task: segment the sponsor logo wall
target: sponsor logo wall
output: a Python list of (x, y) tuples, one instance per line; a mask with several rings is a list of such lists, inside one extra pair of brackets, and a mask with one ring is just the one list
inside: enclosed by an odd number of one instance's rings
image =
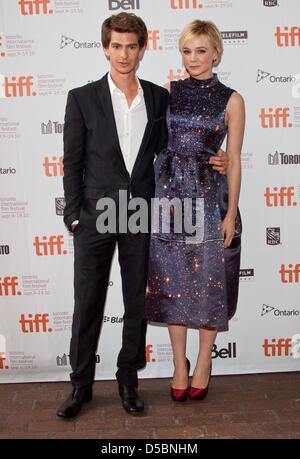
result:
[[(0, 0), (0, 149), (0, 382), (16, 382), (69, 380), (70, 367), (68, 355), (73, 311), (73, 238), (63, 225), (64, 200), (62, 183), (63, 171), (62, 163), (64, 112), (68, 90), (98, 79), (109, 69), (100, 44), (100, 25), (106, 17), (123, 11), (134, 12), (143, 17), (148, 27), (149, 38), (146, 52), (138, 72), (139, 77), (161, 84), (187, 77), (178, 49), (178, 39), (181, 29), (194, 18), (214, 20), (221, 31), (224, 42), (224, 57), (217, 71), (221, 81), (239, 91), (246, 98), (247, 122), (242, 158), (243, 176), (240, 206), (243, 223), (242, 255), (238, 311), (230, 323), (229, 331), (220, 333), (212, 352), (215, 374), (290, 371), (300, 370), (300, 255), (299, 240), (300, 218), (299, 212), (300, 196), (300, 82), (299, 57), (300, 43), (299, 0), (259, 0), (255, 1), (225, 0), (48, 0)], [(119, 269), (116, 256), (108, 288), (108, 296), (101, 338), (96, 355), (96, 379), (114, 379), (117, 357), (121, 342), (123, 310)], [(148, 329), (146, 351), (148, 365), (139, 377), (172, 377), (172, 351), (166, 327), (150, 325)], [(188, 356), (194, 363), (198, 345), (198, 330), (188, 330)]]

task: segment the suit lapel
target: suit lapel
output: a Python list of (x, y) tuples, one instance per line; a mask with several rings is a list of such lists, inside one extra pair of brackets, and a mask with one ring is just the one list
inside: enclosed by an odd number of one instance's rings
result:
[(103, 112), (107, 121), (108, 131), (112, 139), (118, 155), (126, 171), (127, 171), (120, 145), (118, 135), (116, 123), (113, 108), (111, 96), (107, 77), (107, 73), (99, 82), (99, 86), (96, 88), (97, 94), (101, 104)]
[(133, 177), (142, 158), (144, 152), (147, 146), (149, 138), (151, 133), (154, 117), (154, 100), (151, 85), (143, 80), (139, 80), (143, 89), (145, 103), (146, 107), (147, 115), (148, 120), (146, 126), (142, 140), (132, 172), (131, 177)]

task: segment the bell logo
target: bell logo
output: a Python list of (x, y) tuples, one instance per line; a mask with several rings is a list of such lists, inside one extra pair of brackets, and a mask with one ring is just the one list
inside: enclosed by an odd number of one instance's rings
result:
[(109, 10), (116, 10), (120, 9), (127, 10), (133, 9), (132, 10), (136, 9), (140, 9), (140, 0), (109, 0), (108, 2), (108, 6)]
[(201, 2), (200, 4), (198, 0), (170, 0), (171, 9), (191, 9), (191, 8), (195, 9), (199, 8), (203, 8), (203, 4)]
[(159, 43), (160, 36), (159, 35), (160, 30), (148, 30), (147, 50), (150, 51), (159, 51), (163, 49), (163, 48)]
[(32, 87), (34, 83), (33, 80), (33, 76), (20, 76), (18, 77), (14, 76), (10, 78), (5, 76), (3, 80), (4, 81), (3, 85), (4, 89), (3, 95), (1, 97), (11, 98), (22, 97), (29, 97), (33, 96), (34, 97), (38, 94), (34, 91), (32, 91)]
[(189, 75), (185, 69), (177, 69), (176, 73), (173, 69), (170, 69), (169, 72), (168, 77), (167, 77), (169, 81), (177, 81), (179, 80), (188, 78)]
[(289, 264), (287, 269), (286, 265), (282, 264), (280, 269), (279, 271), (281, 278), (281, 282), (285, 284), (290, 283), (288, 284), (295, 283), (299, 283), (300, 271), (300, 264)]
[(285, 26), (282, 31), (279, 25), (278, 27), (277, 25), (275, 35), (276, 39), (276, 43), (278, 47), (286, 47), (290, 46), (294, 47), (296, 46), (300, 46), (300, 27), (296, 26), (292, 26), (292, 27)]
[(49, 314), (36, 314), (33, 316), (32, 314), (28, 314), (28, 318), (26, 319), (24, 314), (21, 314), (19, 322), (21, 325), (21, 329), (22, 333), (38, 333), (43, 332), (41, 333), (53, 332), (52, 328), (47, 329), (47, 326)]
[(43, 236), (41, 242), (40, 237), (36, 236), (33, 245), (35, 247), (36, 255), (39, 256), (48, 256), (65, 255), (68, 253), (67, 250), (63, 250), (64, 242), (64, 235), (53, 235), (48, 238), (47, 236)]
[(155, 358), (151, 358), (151, 354), (153, 354), (153, 345), (147, 345), (146, 348), (146, 362), (148, 363), (152, 362), (156, 362), (156, 359)]
[(283, 356), (288, 357), (292, 355), (291, 353), (292, 341), (290, 338), (286, 339), (284, 338), (280, 338), (277, 340), (273, 338), (270, 343), (269, 339), (265, 339), (262, 347), (263, 347), (265, 357), (279, 357)]
[(48, 8), (51, 1), (52, 0), (20, 0), (18, 3), (20, 7), (21, 13), (21, 14), (25, 16), (30, 15), (41, 15), (53, 14), (53, 10)]
[(260, 112), (259, 117), (261, 121), (261, 128), (280, 128), (293, 127), (292, 123), (288, 123), (289, 118), (290, 116), (288, 107), (277, 107), (273, 113), (274, 108), (269, 108), (268, 111), (262, 107)]
[(14, 277), (6, 276), (8, 277), (0, 278), (0, 297), (3, 296), (18, 296), (22, 295), (22, 292), (18, 291), (17, 292), (18, 281), (18, 277), (16, 276), (12, 276)]
[(45, 175), (48, 177), (54, 177), (61, 176), (61, 178), (64, 174), (63, 167), (63, 156), (62, 156), (58, 158), (55, 155), (51, 160), (47, 157), (44, 158), (43, 168), (44, 166)]
[(279, 190), (278, 187), (274, 187), (272, 193), (270, 187), (267, 187), (264, 195), (266, 199), (266, 206), (269, 207), (282, 207), (286, 206), (289, 207), (294, 206), (298, 206), (298, 203), (293, 200), (294, 194), (294, 187), (290, 186), (291, 187), (286, 187), (282, 186)]

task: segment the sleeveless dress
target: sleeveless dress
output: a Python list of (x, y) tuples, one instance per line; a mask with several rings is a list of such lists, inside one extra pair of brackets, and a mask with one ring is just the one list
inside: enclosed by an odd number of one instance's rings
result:
[[(156, 182), (155, 201), (160, 202), (174, 200), (174, 204), (168, 209), (162, 206), (152, 207), (152, 227), (150, 243), (148, 280), (145, 309), (145, 318), (150, 321), (171, 324), (212, 328), (226, 328), (229, 320), (236, 311), (238, 296), (242, 225), (239, 210), (235, 221), (235, 234), (231, 246), (225, 249), (221, 228), (222, 221), (226, 215), (228, 204), (228, 187), (227, 178), (212, 169), (208, 162), (210, 157), (216, 155), (227, 133), (225, 122), (225, 111), (229, 98), (234, 91), (220, 82), (215, 73), (211, 78), (204, 80), (190, 78), (171, 83), (170, 102), (167, 117), (169, 139), (167, 148), (160, 153), (154, 165)], [(162, 218), (169, 215), (169, 225), (164, 226)], [(186, 229), (185, 218), (194, 226)]]

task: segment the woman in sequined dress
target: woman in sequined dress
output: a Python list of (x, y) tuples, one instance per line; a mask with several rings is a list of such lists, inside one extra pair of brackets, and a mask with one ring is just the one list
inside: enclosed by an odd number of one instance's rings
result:
[[(239, 278), (242, 225), (238, 206), (241, 178), (241, 152), (244, 130), (245, 114), (243, 98), (237, 92), (221, 83), (212, 68), (221, 62), (223, 50), (222, 38), (216, 26), (208, 21), (195, 20), (186, 27), (181, 34), (179, 46), (189, 78), (166, 85), (170, 93), (170, 103), (167, 117), (169, 137), (168, 147), (160, 153), (155, 163), (156, 183), (156, 198), (179, 199), (189, 198), (193, 200), (192, 215), (199, 228), (198, 236), (192, 240), (191, 235), (184, 231), (178, 234), (174, 229), (174, 220), (168, 233), (163, 231), (162, 226), (152, 229), (146, 308), (146, 318), (154, 322), (167, 323), (173, 351), (174, 371), (171, 393), (173, 400), (184, 401), (189, 397), (193, 399), (203, 399), (207, 393), (212, 361), (211, 354), (218, 330), (227, 328), (229, 319), (234, 315), (237, 306)], [(189, 361), (186, 357), (187, 326), (199, 328), (199, 352), (190, 388), (188, 382)], [(227, 134), (227, 154), (230, 159), (226, 177), (213, 170), (208, 162), (221, 146)]]

